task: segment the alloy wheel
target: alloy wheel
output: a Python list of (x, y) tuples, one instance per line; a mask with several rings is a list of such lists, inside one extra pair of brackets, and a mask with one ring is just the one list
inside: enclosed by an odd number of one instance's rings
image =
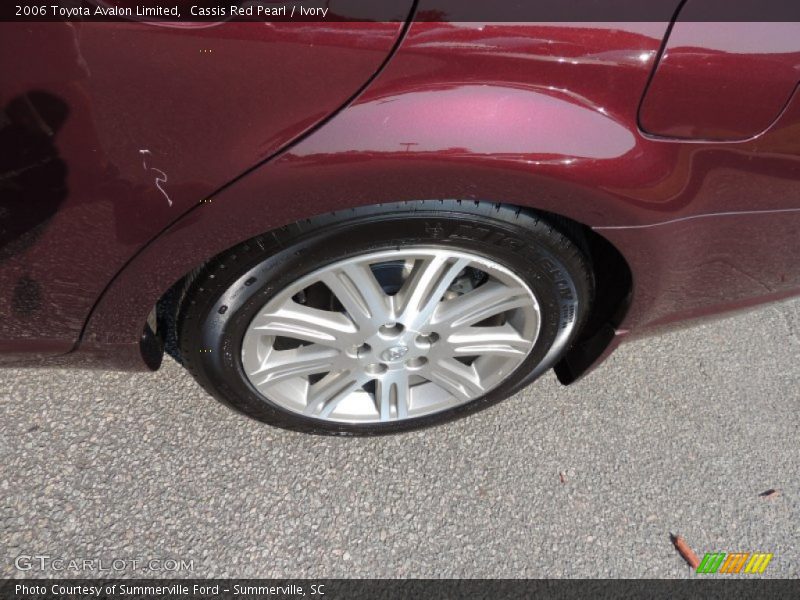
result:
[(422, 246), (393, 251), (378, 251), (334, 262), (295, 281), (267, 302), (249, 324), (242, 343), (241, 356), (245, 376), (258, 393), (281, 408), (311, 418), (343, 423), (378, 423), (426, 416), (475, 400), (499, 385), (526, 359), (537, 341), (540, 327), (540, 306), (530, 288), (516, 275), (495, 261), (469, 252), (439, 247)]

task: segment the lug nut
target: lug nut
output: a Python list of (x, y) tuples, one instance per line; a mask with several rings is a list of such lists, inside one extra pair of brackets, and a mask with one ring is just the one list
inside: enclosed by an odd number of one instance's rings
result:
[(370, 375), (380, 375), (386, 372), (388, 368), (385, 364), (379, 363), (374, 363), (365, 367), (365, 371)]
[(423, 334), (416, 337), (416, 343), (421, 346), (431, 346), (440, 339), (439, 335), (435, 333), (431, 333), (429, 334)]
[(383, 336), (388, 338), (392, 338), (400, 336), (405, 329), (403, 325), (398, 323), (387, 323), (379, 328), (379, 333)]

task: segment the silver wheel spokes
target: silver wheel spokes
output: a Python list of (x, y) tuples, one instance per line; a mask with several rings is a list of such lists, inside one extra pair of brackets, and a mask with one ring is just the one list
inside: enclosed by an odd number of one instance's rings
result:
[(247, 379), (264, 397), (284, 408), (313, 418), (350, 423), (386, 422), (437, 413), (482, 396), (505, 380), (532, 350), (539, 333), (539, 305), (532, 292), (516, 275), (494, 262), (477, 255), (440, 248), (422, 247), (368, 254), (336, 262), (298, 280), (269, 301), (251, 322), (243, 339), (242, 362)]

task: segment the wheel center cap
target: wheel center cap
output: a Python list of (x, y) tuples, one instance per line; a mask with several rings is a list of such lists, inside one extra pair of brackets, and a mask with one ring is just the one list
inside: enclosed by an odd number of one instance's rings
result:
[(402, 345), (398, 345), (389, 348), (383, 352), (381, 356), (383, 360), (391, 362), (401, 360), (408, 352), (408, 347)]

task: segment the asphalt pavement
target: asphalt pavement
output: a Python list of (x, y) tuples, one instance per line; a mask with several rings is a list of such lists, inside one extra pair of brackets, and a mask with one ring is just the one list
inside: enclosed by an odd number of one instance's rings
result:
[(28, 369), (0, 369), (0, 565), (3, 576), (109, 576), (109, 572), (71, 570), (71, 560), (88, 560), (117, 576), (260, 577), (696, 577), (670, 543), (670, 533), (681, 534), (696, 552), (769, 552), (775, 554), (763, 577), (799, 577), (800, 561), (800, 299), (696, 327), (623, 345), (602, 367), (577, 384), (563, 388), (550, 373), (521, 394), (467, 419), (422, 432), (379, 438), (318, 437), (282, 431), (242, 417), (214, 401), (170, 358), (157, 374)]

